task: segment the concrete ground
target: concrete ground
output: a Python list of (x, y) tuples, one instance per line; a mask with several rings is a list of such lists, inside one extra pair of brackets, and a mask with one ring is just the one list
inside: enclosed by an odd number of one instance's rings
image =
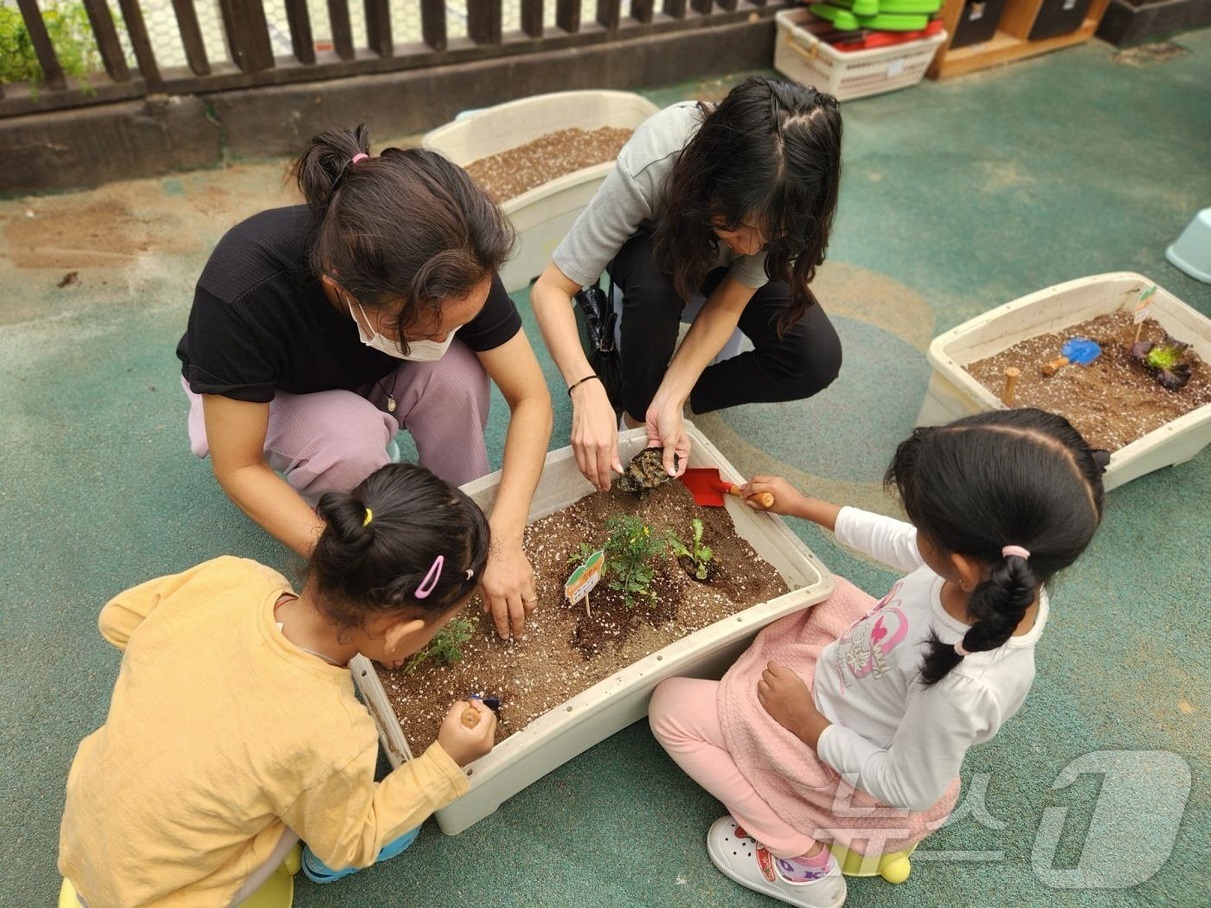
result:
[[(127, 585), (231, 551), (293, 571), (293, 559), (232, 507), (187, 447), (175, 344), (184, 326), (194, 281), (214, 243), (230, 225), (257, 210), (294, 201), (283, 160), (274, 159), (61, 195), (0, 200), (0, 664), (0, 866), (5, 869), (0, 905), (51, 905), (58, 885), (55, 858), (65, 776), (78, 741), (103, 721), (120, 658), (95, 632), (103, 601)], [(1072, 278), (1116, 270), (1138, 271), (1211, 317), (1211, 290), (1167, 263), (1163, 251), (1211, 197), (1211, 30), (1175, 38), (1183, 54), (1121, 53), (1099, 41), (1011, 66), (845, 104), (845, 171), (837, 229), (815, 289), (843, 335), (846, 361), (839, 381), (812, 401), (709, 415), (697, 424), (742, 472), (780, 472), (820, 496), (889, 511), (878, 480), (895, 444), (911, 430), (931, 372), (924, 353), (932, 337), (1008, 300)], [(1208, 885), (1208, 569), (1211, 450), (1184, 464), (1152, 473), (1108, 494), (1106, 522), (1090, 551), (1055, 587), (1052, 620), (1039, 649), (1039, 677), (1024, 709), (995, 740), (971, 752), (964, 770), (965, 805), (955, 820), (923, 844), (906, 884), (851, 880), (850, 905), (1190, 906), (1211, 903)], [(432, 823), (408, 855), (326, 888), (298, 879), (297, 905), (708, 906), (769, 904), (713, 871), (702, 838), (721, 808), (676, 769), (640, 722), (572, 760), (460, 836), (444, 837)], [(794, 529), (831, 569), (879, 595), (893, 575), (841, 548), (812, 526), (792, 520)], [(646, 91), (658, 103), (723, 94), (734, 79)], [(566, 444), (570, 416), (565, 395), (558, 393), (553, 448)], [(489, 448), (499, 461), (505, 408), (495, 407)], [(542, 347), (523, 292), (518, 295), (532, 340)]]

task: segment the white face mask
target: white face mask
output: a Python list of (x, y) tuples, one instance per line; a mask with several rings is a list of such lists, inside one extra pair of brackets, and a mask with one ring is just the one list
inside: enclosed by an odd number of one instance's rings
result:
[[(442, 342), (419, 340), (409, 342), (406, 354), (399, 342), (385, 337), (374, 330), (368, 338), (359, 321), (354, 317), (360, 339), (365, 345), (402, 360), (417, 362), (434, 362), (440, 360), (453, 341), (457, 329), (453, 329), (447, 333), (446, 339)], [(360, 303), (356, 304), (367, 324), (371, 323)]]

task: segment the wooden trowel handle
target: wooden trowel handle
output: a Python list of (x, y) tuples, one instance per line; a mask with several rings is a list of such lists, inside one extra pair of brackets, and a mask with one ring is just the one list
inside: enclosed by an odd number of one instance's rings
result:
[[(761, 509), (769, 509), (774, 503), (774, 497), (772, 493), (768, 492), (763, 492), (755, 495), (749, 500), (754, 501)], [(737, 496), (742, 496), (742, 491), (739, 486), (733, 484), (729, 484), (727, 489), (728, 493)]]

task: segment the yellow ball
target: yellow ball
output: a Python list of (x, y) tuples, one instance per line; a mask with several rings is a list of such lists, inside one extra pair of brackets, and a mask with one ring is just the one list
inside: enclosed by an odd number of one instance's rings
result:
[(909, 877), (911, 870), (911, 864), (907, 856), (898, 855), (880, 866), (880, 874), (887, 882), (895, 884), (902, 883)]

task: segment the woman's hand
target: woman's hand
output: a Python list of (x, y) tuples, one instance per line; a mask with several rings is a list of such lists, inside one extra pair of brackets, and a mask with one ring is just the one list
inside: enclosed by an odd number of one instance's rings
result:
[(660, 446), (663, 450), (663, 466), (670, 476), (676, 477), (681, 475), (686, 471), (691, 445), (686, 432), (680, 404), (664, 403), (657, 397), (647, 411), (645, 426), (647, 431), (648, 447)]
[(618, 428), (617, 419), (602, 381), (592, 379), (572, 388), (571, 395), (573, 408), (571, 442), (577, 465), (583, 475), (600, 491), (609, 490), (614, 473), (621, 474), (623, 470), (618, 453)]
[(580, 381), (593, 373), (581, 344), (573, 297), (581, 288), (580, 283), (569, 278), (551, 261), (531, 288), (530, 302), (547, 347), (568, 388), (573, 407), (571, 442), (580, 472), (598, 489), (605, 490), (611, 486), (612, 471), (622, 472), (617, 449), (617, 417), (609, 403), (604, 387), (599, 380)]
[(489, 556), (480, 584), (480, 589), (484, 613), (491, 614), (498, 635), (503, 639), (521, 636), (527, 618), (537, 601), (533, 568), (520, 543), (494, 539), (489, 550)]
[[(460, 767), (489, 753), (493, 749), (497, 719), (495, 713), (478, 699), (456, 701), (450, 708), (438, 732), (437, 741), (446, 752)], [(469, 724), (471, 717), (464, 721), (464, 713), (474, 709), (479, 715), (475, 724)]]
[(811, 694), (803, 680), (792, 669), (771, 660), (757, 685), (758, 702), (777, 723), (814, 748), (823, 730), (831, 723), (821, 715), (814, 705)]

